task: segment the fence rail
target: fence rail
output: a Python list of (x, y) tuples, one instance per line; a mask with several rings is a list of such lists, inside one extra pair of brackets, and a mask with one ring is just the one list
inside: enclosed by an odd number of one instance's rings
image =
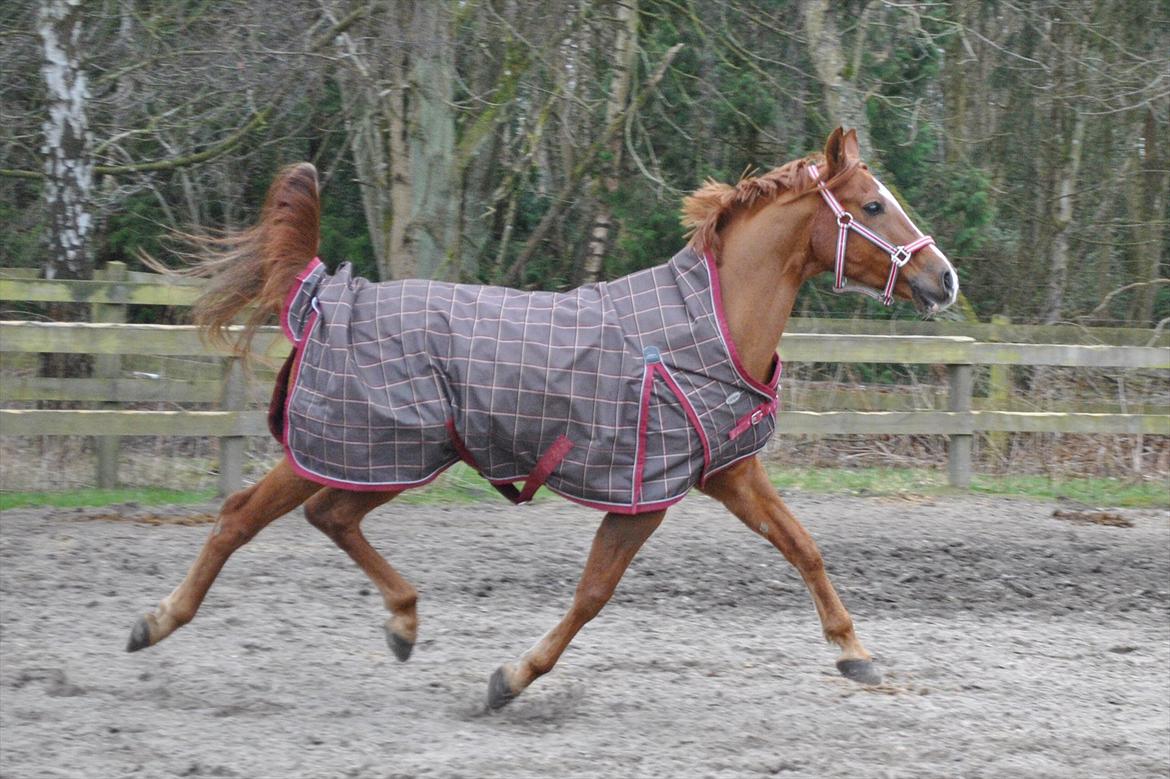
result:
[[(85, 435), (99, 438), (99, 483), (116, 482), (117, 437), (135, 435), (219, 437), (220, 441), (220, 489), (229, 492), (241, 485), (244, 438), (268, 434), (263, 412), (246, 409), (248, 388), (238, 359), (209, 349), (192, 326), (125, 324), (127, 305), (189, 306), (199, 292), (197, 285), (162, 284), (149, 274), (127, 272), (120, 264), (110, 263), (104, 279), (93, 281), (44, 281), (0, 268), (0, 301), (90, 303), (96, 323), (0, 321), (0, 354), (62, 353), (95, 355), (95, 377), (71, 379), (24, 376), (6, 378), (0, 388), (0, 402), (85, 401), (100, 405), (92, 410), (0, 409), (0, 435)], [(848, 322), (840, 320), (794, 319), (779, 348), (785, 363), (875, 363), (948, 366), (947, 410), (893, 408), (843, 411), (822, 410), (839, 392), (821, 392), (815, 410), (782, 410), (778, 415), (779, 434), (927, 434), (947, 436), (950, 482), (965, 487), (972, 475), (971, 446), (975, 434), (1017, 432), (1170, 435), (1170, 407), (1146, 404), (1136, 409), (1034, 411), (1021, 409), (1004, 374), (1005, 366), (1053, 366), (1170, 372), (1170, 334), (1154, 331), (1059, 326), (975, 325), (938, 322)], [(194, 378), (168, 379), (123, 376), (122, 358), (133, 355), (194, 358), (207, 361)], [(286, 357), (289, 347), (278, 328), (264, 328), (254, 339), (253, 350), (274, 363)], [(152, 401), (219, 405), (218, 411), (143, 411), (118, 408), (114, 404)], [(992, 366), (994, 387), (987, 398), (974, 398), (974, 367)], [(851, 392), (858, 402), (904, 404), (906, 399)], [(251, 390), (258, 399), (271, 387), (270, 372), (263, 371)], [(1086, 343), (1060, 343), (1077, 335)], [(1057, 343), (1030, 343), (1046, 336)]]

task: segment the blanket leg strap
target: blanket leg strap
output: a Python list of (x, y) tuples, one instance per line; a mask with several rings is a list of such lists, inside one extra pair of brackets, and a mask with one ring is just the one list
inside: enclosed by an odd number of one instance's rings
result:
[[(561, 434), (542, 455), (525, 481), (523, 487), (518, 489), (514, 484), (505, 482), (490, 482), (497, 491), (514, 504), (521, 505), (530, 502), (538, 490), (545, 482), (573, 446), (572, 440)], [(447, 427), (454, 446), (461, 459), (482, 475), (481, 471), (475, 459), (455, 429), (453, 420), (448, 420)]]
[(530, 502), (539, 488), (543, 485), (551, 473), (564, 458), (574, 444), (562, 434), (554, 442), (544, 453), (538, 461), (534, 469), (526, 479), (522, 488), (518, 490), (513, 484), (505, 483), (492, 485), (503, 495), (515, 504), (520, 505)]

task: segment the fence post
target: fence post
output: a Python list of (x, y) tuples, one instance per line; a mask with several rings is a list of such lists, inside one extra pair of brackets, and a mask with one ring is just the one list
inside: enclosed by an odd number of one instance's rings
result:
[[(96, 483), (99, 488), (111, 489), (118, 486), (118, 464), (120, 453), (120, 438), (116, 436), (97, 436), (96, 441)], [(93, 323), (125, 323), (127, 319), (127, 307), (123, 304), (94, 303), (92, 307), (91, 316)], [(94, 355), (94, 374), (96, 378), (115, 379), (121, 376), (122, 363), (120, 355)], [(128, 278), (127, 267), (124, 263), (110, 260), (103, 269), (95, 270), (94, 277), (113, 283), (124, 282)], [(106, 408), (118, 408), (118, 403), (105, 402), (97, 405)]]
[[(973, 433), (950, 434), (948, 449), (948, 460), (949, 482), (951, 486), (965, 488), (970, 486), (972, 474), (972, 453)], [(948, 368), (949, 384), (948, 407), (951, 412), (969, 413), (972, 407), (973, 381), (974, 370), (972, 364), (949, 364)]]
[[(1009, 402), (1013, 392), (1011, 365), (990, 365), (989, 370), (988, 407), (997, 410), (1009, 410)], [(997, 458), (1006, 457), (1009, 433), (997, 431), (986, 434), (988, 443)], [(1005, 328), (1012, 322), (1008, 316), (996, 314), (991, 317), (992, 330), (990, 340), (994, 342), (1003, 342)]]
[[(221, 496), (226, 496), (241, 489), (243, 484), (243, 468), (246, 438), (241, 436), (226, 436), (219, 439), (219, 491)], [(240, 411), (244, 409), (246, 400), (246, 384), (243, 367), (240, 358), (230, 357), (225, 360), (221, 405), (222, 410)]]

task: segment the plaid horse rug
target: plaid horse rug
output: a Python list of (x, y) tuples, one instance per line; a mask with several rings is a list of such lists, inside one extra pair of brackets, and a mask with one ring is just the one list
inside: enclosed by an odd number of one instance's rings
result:
[(525, 502), (542, 484), (572, 500), (609, 511), (632, 514), (662, 508), (680, 500), (696, 483), (762, 449), (773, 432), (781, 367), (778, 358), (767, 383), (756, 381), (742, 369), (724, 319), (717, 274), (712, 259), (687, 247), (664, 265), (564, 293), (524, 292), (506, 288), (416, 280), (375, 283), (353, 276), (347, 263), (330, 276), (317, 258), (301, 273), (283, 308), (282, 325), (294, 348), (275, 390), (269, 421), (295, 470), (307, 479), (351, 490), (397, 490), (425, 484), (456, 461), (464, 460), (516, 502)]

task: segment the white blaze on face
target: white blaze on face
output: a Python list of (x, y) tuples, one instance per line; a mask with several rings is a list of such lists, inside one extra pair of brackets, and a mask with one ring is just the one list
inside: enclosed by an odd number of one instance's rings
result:
[[(873, 178), (878, 187), (879, 195), (887, 212), (899, 215), (911, 226), (915, 238), (923, 237), (923, 233), (905, 212), (900, 203), (881, 181)], [(947, 256), (936, 245), (932, 247), (943, 260), (950, 272), (954, 283), (950, 299), (946, 305), (951, 305), (957, 300), (958, 290), (958, 277), (954, 267)]]

